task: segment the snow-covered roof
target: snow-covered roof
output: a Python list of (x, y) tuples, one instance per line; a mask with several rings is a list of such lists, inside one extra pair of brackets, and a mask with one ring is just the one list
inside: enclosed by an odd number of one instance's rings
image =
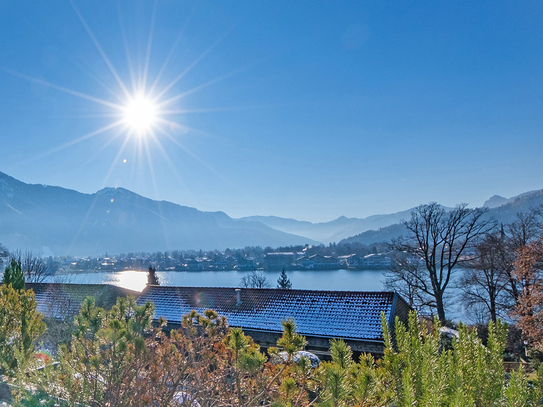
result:
[(385, 313), (388, 322), (397, 315), (396, 306), (397, 301), (405, 302), (394, 292), (321, 291), (305, 290), (261, 289), (243, 288), (240, 292), (241, 304), (238, 306), (236, 288), (184, 287), (148, 286), (136, 300), (140, 304), (150, 300), (155, 306), (155, 319), (162, 317), (166, 318), (170, 324), (180, 324), (181, 318), (193, 309), (201, 313), (207, 309), (213, 309), (221, 315), (227, 317), (230, 326), (256, 330), (278, 332), (282, 331), (281, 320), (294, 318), (300, 335), (332, 337), (360, 340), (382, 340), (381, 312)]
[[(88, 284), (52, 284), (27, 284), (27, 288), (32, 288), (36, 294), (38, 310), (47, 316), (60, 318), (72, 316), (78, 313), (82, 302), (88, 296), (95, 297), (96, 305), (108, 309), (115, 304), (117, 297), (131, 295), (137, 298), (139, 305), (149, 300), (155, 304), (155, 321), (160, 317), (166, 318), (170, 324), (179, 325), (183, 316), (194, 310), (201, 313), (207, 309), (213, 309), (227, 318), (230, 326), (259, 331), (281, 333), (282, 329), (281, 321), (290, 318), (295, 320), (299, 333), (306, 336), (359, 340), (382, 341), (381, 312), (385, 313), (389, 326), (397, 315), (405, 322), (409, 308), (403, 299), (393, 292), (327, 291), (274, 289), (190, 287), (149, 286), (141, 293), (110, 285)], [(236, 290), (239, 290), (241, 304), (238, 305)]]
[(38, 311), (49, 317), (61, 318), (74, 316), (78, 314), (82, 303), (87, 296), (94, 297), (96, 306), (108, 309), (115, 304), (118, 297), (125, 297), (129, 295), (136, 297), (141, 293), (134, 291), (125, 289), (114, 285), (94, 284), (72, 284), (50, 283), (26, 283), (26, 289), (32, 289), (36, 295), (37, 307)]

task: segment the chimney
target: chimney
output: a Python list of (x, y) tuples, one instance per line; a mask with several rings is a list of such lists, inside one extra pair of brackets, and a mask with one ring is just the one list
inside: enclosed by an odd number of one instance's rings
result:
[(240, 306), (242, 304), (241, 297), (241, 290), (242, 289), (239, 288), (235, 289), (237, 297), (237, 299), (236, 306)]

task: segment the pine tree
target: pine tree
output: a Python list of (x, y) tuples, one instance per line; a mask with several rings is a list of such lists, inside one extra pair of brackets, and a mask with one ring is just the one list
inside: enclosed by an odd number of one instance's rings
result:
[(9, 265), (5, 269), (2, 284), (7, 285), (11, 284), (14, 289), (19, 290), (25, 290), (25, 284), (24, 275), (22, 269), (21, 262), (16, 260), (12, 259)]
[(292, 284), (288, 278), (284, 268), (283, 268), (280, 276), (278, 280), (277, 281), (278, 283), (277, 288), (286, 289), (290, 289), (292, 288)]
[(45, 330), (45, 323), (42, 321), (43, 315), (37, 311), (37, 302), (33, 291), (16, 288), (10, 282), (0, 286), (0, 374), (16, 374), (18, 369), (22, 369), (25, 364), (30, 361), (37, 338), (41, 336)]
[(160, 283), (158, 278), (156, 275), (156, 269), (151, 265), (150, 265), (148, 270), (147, 277), (147, 285), (160, 285)]

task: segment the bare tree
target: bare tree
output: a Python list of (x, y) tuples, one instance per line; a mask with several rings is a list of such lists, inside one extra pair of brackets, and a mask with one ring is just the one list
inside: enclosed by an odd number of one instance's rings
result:
[(436, 203), (430, 203), (416, 208), (412, 211), (410, 220), (403, 222), (408, 231), (406, 235), (398, 239), (393, 240), (390, 245), (393, 250), (421, 260), (424, 264), (425, 281), (429, 281), (426, 286), (419, 280), (415, 279), (405, 284), (414, 284), (414, 288), (422, 291), (426, 290), (428, 295), (433, 298), (438, 318), (443, 324), (446, 319), (444, 302), (447, 289), (456, 266), (467, 259), (466, 255), (478, 238), (490, 231), (495, 226), (492, 221), (483, 219), (484, 209), (473, 209), (467, 208), (467, 204), (461, 204), (449, 211)]
[(385, 273), (385, 280), (384, 284), (387, 289), (398, 292), (408, 303), (414, 309), (421, 315), (430, 315), (435, 308), (435, 299), (432, 294), (432, 285), (425, 267), (421, 264), (420, 259), (410, 256), (403, 252), (395, 254), (390, 270)]
[(460, 281), (460, 287), (463, 292), (463, 303), (472, 310), (477, 303), (487, 309), (487, 313), (494, 322), (497, 316), (503, 315), (505, 311), (517, 306), (526, 283), (530, 284), (528, 280), (518, 279), (518, 275), (515, 271), (515, 266), (520, 254), (529, 245), (543, 239), (541, 208), (534, 208), (527, 212), (517, 213), (514, 221), (506, 225), (501, 225), (500, 231), (489, 235), (475, 246), (474, 257), (466, 266), (464, 274)]
[(34, 255), (32, 251), (28, 251), (22, 252), (18, 250), (9, 254), (10, 259), (20, 263), (26, 283), (39, 283), (44, 282), (45, 278), (51, 274), (50, 269), (40, 255)]
[(542, 212), (542, 207), (533, 208), (526, 212), (520, 212), (516, 214), (516, 220), (504, 228), (504, 232), (507, 234), (510, 248), (517, 249), (524, 246), (532, 241), (539, 240), (543, 237), (543, 232), (541, 225), (543, 219)]
[(475, 311), (480, 315), (486, 310), (487, 317), (496, 323), (498, 317), (503, 316), (510, 308), (513, 302), (508, 289), (510, 282), (509, 268), (510, 262), (510, 255), (504, 231), (490, 233), (475, 245), (472, 260), (466, 264), (463, 274), (458, 285), (463, 292), (462, 301), (467, 309)]
[(248, 275), (243, 277), (239, 285), (244, 288), (267, 288), (271, 287), (271, 285), (264, 273), (260, 271), (252, 270)]
[(502, 259), (503, 267), (505, 268), (509, 281), (507, 289), (517, 305), (523, 288), (523, 282), (518, 279), (515, 273), (515, 262), (517, 261), (519, 253), (528, 245), (535, 242), (543, 240), (543, 230), (542, 223), (543, 219), (541, 207), (522, 213), (517, 213), (515, 221), (502, 228), (502, 232), (505, 236), (506, 242), (506, 249)]

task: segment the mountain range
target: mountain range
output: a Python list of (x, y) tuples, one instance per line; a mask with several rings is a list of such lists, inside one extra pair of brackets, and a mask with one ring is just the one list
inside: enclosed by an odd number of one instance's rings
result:
[[(271, 247), (338, 242), (360, 242), (366, 244), (388, 240), (399, 235), (404, 231), (401, 221), (409, 218), (412, 209), (385, 215), (375, 215), (364, 218), (348, 218), (343, 216), (329, 222), (315, 223), (271, 216), (251, 216), (238, 219), (232, 218), (223, 212), (207, 212), (165, 201), (157, 201), (146, 198), (123, 188), (105, 188), (93, 194), (86, 194), (55, 186), (27, 184), (0, 172), (0, 242), (10, 249), (29, 249), (48, 255), (85, 255), (128, 252), (148, 252), (181, 249), (220, 249), (253, 246)], [(543, 190), (528, 192), (509, 199), (496, 195), (483, 204), (490, 209), (486, 216), (492, 216), (502, 222), (511, 222), (516, 214), (543, 203)]]
[(273, 229), (261, 223), (234, 219), (222, 212), (206, 212), (168, 202), (148, 199), (123, 188), (105, 188), (94, 194), (86, 194), (64, 188), (42, 185), (26, 184), (0, 172), (0, 242), (10, 249), (28, 249), (54, 255), (84, 255), (143, 251), (148, 252), (181, 249), (212, 249), (237, 248), (251, 245), (270, 246), (274, 247), (293, 244), (317, 244), (314, 240)]
[[(488, 208), (487, 212), (483, 216), (486, 218), (492, 218), (499, 223), (506, 224), (515, 221), (518, 213), (526, 212), (533, 208), (542, 207), (543, 203), (543, 190), (536, 190), (523, 193), (511, 198), (506, 198), (496, 195), (492, 197), (483, 204), (483, 207)], [(401, 222), (383, 227), (377, 230), (369, 230), (343, 240), (339, 243), (352, 243), (354, 242), (369, 245), (375, 242), (385, 242), (401, 235), (406, 231)]]

